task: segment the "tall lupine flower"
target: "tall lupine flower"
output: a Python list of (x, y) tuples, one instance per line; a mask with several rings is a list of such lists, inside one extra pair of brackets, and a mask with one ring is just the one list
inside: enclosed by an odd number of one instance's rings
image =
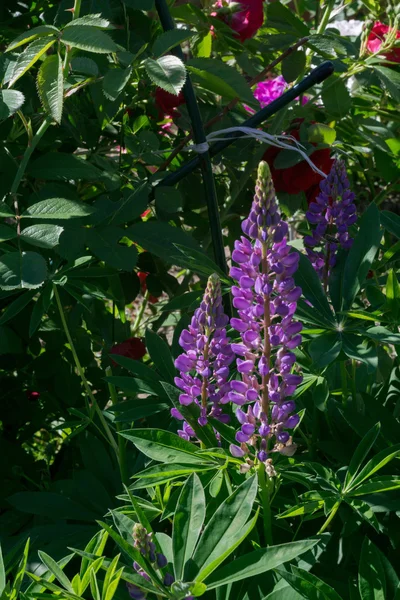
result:
[[(208, 417), (213, 417), (225, 423), (229, 421), (229, 415), (223, 414), (221, 403), (227, 401), (226, 396), (230, 388), (228, 380), (230, 363), (235, 359), (225, 327), (228, 322), (228, 318), (223, 311), (220, 280), (217, 275), (213, 274), (209, 277), (204, 296), (199, 308), (195, 312), (188, 329), (182, 331), (179, 341), (180, 346), (186, 351), (175, 360), (175, 366), (180, 372), (180, 376), (175, 378), (175, 383), (182, 392), (179, 398), (181, 404), (185, 406), (195, 403), (200, 406), (200, 416), (198, 421), (201, 426), (207, 425)], [(182, 430), (177, 433), (186, 440), (195, 435), (193, 429), (185, 422)], [(183, 420), (182, 414), (175, 408), (170, 413), (176, 418)]]
[(320, 191), (313, 202), (309, 203), (309, 209), (306, 214), (307, 221), (314, 227), (310, 235), (304, 238), (304, 242), (308, 256), (320, 278), (326, 287), (330, 271), (336, 263), (337, 252), (340, 247), (347, 250), (351, 247), (353, 241), (349, 234), (349, 227), (357, 221), (356, 207), (354, 203), (355, 194), (351, 191), (344, 162), (337, 160), (333, 165), (328, 177), (320, 182)]
[[(161, 553), (157, 553), (155, 544), (152, 539), (152, 533), (148, 533), (145, 527), (138, 523), (135, 523), (132, 531), (133, 545), (141, 553), (143, 557), (149, 560), (155, 570), (161, 569), (167, 566), (168, 562), (165, 556)], [(136, 585), (128, 583), (127, 586), (130, 597), (135, 600), (145, 600), (146, 596), (146, 592)], [(135, 560), (133, 567), (137, 573), (143, 577), (148, 581), (152, 581), (149, 575)], [(169, 586), (175, 581), (171, 574), (167, 573), (164, 577), (163, 581), (164, 585)]]
[(236, 415), (241, 427), (236, 435), (237, 445), (232, 444), (230, 449), (234, 456), (239, 457), (249, 453), (248, 444), (256, 448), (258, 459), (263, 462), (267, 461), (269, 447), (275, 442), (274, 450), (290, 453), (293, 448), (288, 430), (293, 429), (299, 421), (298, 415), (294, 414), (295, 404), (290, 398), (303, 377), (294, 372), (295, 354), (291, 351), (300, 344), (302, 324), (293, 319), (301, 289), (295, 285), (293, 275), (297, 269), (299, 257), (287, 244), (288, 225), (282, 221), (276, 198), (269, 167), (265, 161), (259, 164), (255, 195), (249, 217), (242, 224), (242, 229), (246, 236), (235, 242), (232, 258), (238, 265), (231, 268), (230, 274), (239, 284), (232, 287), (233, 303), (239, 316), (231, 319), (231, 326), (241, 334), (241, 343), (232, 344), (233, 351), (238, 355), (236, 367), (242, 379), (231, 381), (231, 390), (228, 394), (229, 399), (238, 406)]

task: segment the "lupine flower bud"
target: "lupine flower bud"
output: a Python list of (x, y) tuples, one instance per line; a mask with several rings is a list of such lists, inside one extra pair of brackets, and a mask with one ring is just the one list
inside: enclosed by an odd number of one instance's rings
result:
[[(209, 277), (204, 296), (199, 308), (195, 312), (188, 329), (182, 331), (179, 341), (180, 346), (186, 351), (175, 360), (175, 366), (180, 372), (180, 376), (175, 378), (175, 383), (182, 391), (179, 398), (181, 404), (185, 406), (195, 403), (200, 406), (200, 416), (198, 421), (201, 426), (206, 425), (210, 416), (216, 418), (225, 423), (229, 422), (229, 416), (223, 413), (221, 404), (227, 401), (226, 396), (231, 387), (228, 381), (229, 371), (229, 364), (235, 359), (225, 327), (228, 322), (228, 318), (223, 312), (220, 282), (218, 276), (214, 274)], [(195, 435), (193, 429), (185, 422), (182, 429), (178, 431), (179, 435), (186, 440)], [(171, 409), (171, 415), (178, 419), (182, 417), (177, 409)]]
[(349, 236), (349, 227), (357, 221), (356, 207), (354, 201), (355, 196), (350, 187), (344, 163), (336, 160), (327, 178), (320, 183), (320, 192), (314, 202), (310, 203), (306, 216), (312, 228), (311, 235), (304, 237), (304, 242), (309, 258), (320, 278), (326, 282), (329, 276), (330, 271), (336, 263), (337, 252), (339, 248), (350, 249), (353, 241)]
[(303, 378), (293, 372), (295, 356), (291, 350), (301, 343), (301, 323), (294, 321), (293, 317), (301, 291), (295, 284), (293, 277), (298, 265), (299, 255), (291, 252), (287, 242), (288, 226), (281, 218), (268, 164), (262, 161), (259, 166), (255, 194), (249, 217), (242, 224), (243, 232), (248, 236), (236, 241), (232, 259), (240, 266), (231, 268), (230, 274), (239, 284), (232, 288), (233, 304), (238, 310), (238, 317), (231, 318), (231, 326), (240, 333), (242, 343), (231, 345), (237, 356), (237, 369), (242, 379), (232, 382), (228, 397), (234, 403), (238, 405), (236, 416), (241, 426), (236, 435), (237, 445), (232, 444), (230, 449), (233, 456), (240, 458), (249, 452), (248, 445), (256, 447), (258, 460), (264, 462), (268, 460), (269, 440), (275, 440), (275, 449), (279, 449), (289, 441), (290, 437), (286, 430), (294, 427), (298, 422), (298, 417), (294, 415), (295, 405), (289, 398)]
[[(135, 523), (132, 532), (134, 547), (139, 550), (143, 557), (150, 561), (155, 569), (161, 569), (167, 566), (168, 562), (167, 558), (161, 553), (156, 553), (156, 546), (152, 539), (153, 533), (148, 533), (145, 527), (139, 523)], [(146, 597), (146, 592), (132, 584), (128, 584), (128, 590), (131, 597), (135, 600), (144, 600)], [(134, 570), (146, 580), (151, 581), (149, 574), (134, 560), (133, 566)], [(169, 574), (165, 574), (165, 579), (166, 579)], [(167, 585), (171, 585), (172, 582), (168, 584), (164, 582)]]

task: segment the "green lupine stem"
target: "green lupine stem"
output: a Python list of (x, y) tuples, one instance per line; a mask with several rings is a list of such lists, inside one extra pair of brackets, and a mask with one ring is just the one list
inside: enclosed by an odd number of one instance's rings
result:
[(66, 320), (61, 301), (56, 285), (53, 283), (53, 289), (60, 315), (65, 334), (67, 338), (78, 373), (80, 377), (86, 393), (92, 403), (106, 434), (109, 441), (115, 453), (118, 460), (119, 460), (119, 451), (118, 446), (107, 422), (95, 398), (86, 378), (74, 345)]
[(341, 504), (341, 500), (338, 500), (333, 507), (331, 512), (326, 520), (323, 525), (318, 532), (318, 535), (323, 533), (327, 528), (335, 516)]
[[(118, 435), (118, 461), (120, 470), (121, 480), (127, 486), (129, 482), (129, 477), (127, 469), (126, 452), (126, 443), (124, 438), (120, 435)], [(115, 386), (111, 383), (108, 383), (111, 401), (114, 406), (118, 403), (118, 398)], [(118, 422), (114, 424), (118, 434), (121, 431), (123, 427), (121, 423)], [(112, 371), (111, 367), (107, 367), (105, 371), (107, 377), (112, 376)]]
[(345, 361), (341, 361), (340, 366), (341, 377), (342, 385), (342, 401), (344, 408), (347, 404), (348, 391), (347, 380), (347, 374)]
[(148, 290), (146, 290), (142, 304), (137, 314), (132, 330), (132, 335), (136, 333), (138, 330), (142, 321), (144, 313), (148, 303), (150, 294)]
[(266, 545), (273, 545), (272, 530), (272, 519), (270, 503), (270, 498), (269, 487), (265, 471), (265, 467), (264, 463), (260, 462), (258, 469), (258, 478), (260, 489), (260, 493), (263, 510), (264, 536)]

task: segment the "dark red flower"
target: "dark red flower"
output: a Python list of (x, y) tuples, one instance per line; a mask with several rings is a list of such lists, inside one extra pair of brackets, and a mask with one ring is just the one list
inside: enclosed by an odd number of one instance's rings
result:
[(35, 401), (39, 399), (41, 395), (40, 393), (35, 391), (27, 390), (26, 393), (28, 400), (33, 401)]
[[(389, 32), (394, 31), (389, 26), (384, 24), (380, 22), (376, 22), (373, 27), (369, 35), (367, 42), (367, 48), (370, 53), (377, 53), (380, 49)], [(388, 52), (384, 53), (384, 55), (388, 61), (400, 63), (400, 47), (397, 47)], [(400, 39), (400, 30), (396, 30), (396, 39)]]
[[(301, 192), (305, 192), (308, 198), (308, 193), (317, 186), (323, 178), (311, 168), (311, 167), (306, 161), (302, 161), (291, 167), (283, 169), (276, 169), (274, 166), (275, 159), (281, 150), (275, 147), (270, 147), (266, 152), (263, 157), (269, 164), (275, 188), (277, 192), (284, 192), (290, 194), (297, 194)], [(330, 148), (324, 148), (315, 151), (310, 156), (311, 160), (320, 170), (327, 174), (329, 173), (334, 162), (330, 155)], [(287, 132), (298, 141), (300, 137), (299, 131), (299, 121)]]
[[(115, 355), (124, 356), (128, 358), (136, 360), (140, 360), (146, 353), (146, 347), (144, 343), (140, 339), (136, 337), (132, 337), (124, 341), (113, 346), (113, 347), (110, 351), (110, 355)], [(113, 361), (112, 361), (115, 366), (117, 364)]]
[(171, 115), (177, 107), (185, 103), (185, 100), (182, 92), (177, 95), (172, 94), (166, 91), (161, 88), (157, 88), (155, 94), (155, 100), (156, 104), (159, 108), (160, 118), (162, 118), (166, 115)]
[[(241, 5), (244, 9), (227, 16), (224, 14), (217, 15), (226, 23), (230, 26), (233, 31), (235, 32), (242, 42), (254, 36), (263, 24), (264, 18), (263, 4), (264, 0), (232, 0), (233, 1)], [(221, 8), (225, 5), (219, 0), (215, 5), (217, 9)], [(228, 0), (228, 5), (232, 1)]]
[[(146, 292), (147, 288), (146, 280), (149, 273), (143, 272), (139, 272), (138, 275), (141, 285), (141, 290), (143, 294)], [(159, 297), (151, 295), (150, 295), (148, 299), (148, 303), (154, 304), (158, 302), (159, 298)]]

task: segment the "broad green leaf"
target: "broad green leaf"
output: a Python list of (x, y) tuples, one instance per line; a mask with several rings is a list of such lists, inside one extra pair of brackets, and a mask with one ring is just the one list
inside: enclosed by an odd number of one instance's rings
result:
[(363, 463), (374, 444), (380, 432), (380, 423), (376, 423), (365, 435), (358, 445), (355, 451), (346, 474), (344, 485), (344, 489), (348, 490), (355, 479), (361, 468)]
[(95, 211), (91, 206), (71, 200), (60, 198), (49, 198), (32, 205), (22, 213), (21, 218), (32, 218), (40, 220), (80, 218), (91, 214)]
[(151, 80), (159, 87), (172, 94), (177, 95), (179, 94), (183, 87), (186, 79), (186, 70), (184, 65), (180, 59), (172, 55), (167, 55), (155, 60), (149, 58), (145, 60), (144, 64), (147, 73)]
[(282, 61), (282, 74), (286, 82), (289, 83), (294, 82), (298, 77), (302, 75), (305, 69), (306, 63), (306, 55), (304, 50), (297, 50), (291, 54)]
[(246, 80), (235, 68), (230, 66), (218, 59), (212, 58), (194, 58), (187, 61), (187, 67), (194, 79), (198, 81), (201, 87), (224, 97), (229, 100), (239, 97), (241, 101), (245, 102), (251, 106), (255, 105), (255, 101), (250, 87)]
[(378, 493), (382, 492), (387, 491), (395, 490), (400, 488), (400, 476), (394, 476), (389, 475), (387, 476), (378, 476), (359, 486), (353, 487), (350, 493), (352, 497), (355, 496)]
[(370, 327), (367, 331), (363, 330), (363, 334), (379, 342), (383, 343), (387, 343), (396, 345), (400, 344), (400, 333), (394, 333), (385, 328), (381, 326)]
[(269, 547), (264, 549), (258, 549), (240, 557), (213, 573), (211, 577), (207, 578), (207, 588), (211, 589), (238, 581), (256, 576), (276, 568), (285, 563), (295, 559), (302, 554), (312, 549), (320, 540), (313, 538)]
[(371, 476), (383, 467), (400, 454), (400, 444), (396, 444), (377, 453), (371, 459), (353, 480), (351, 485), (351, 489), (363, 482), (366, 479)]
[(103, 90), (104, 94), (108, 99), (112, 101), (116, 100), (123, 90), (129, 81), (132, 71), (132, 67), (129, 67), (123, 70), (118, 68), (114, 69), (109, 69), (106, 74), (103, 80)]
[(152, 51), (155, 56), (159, 57), (168, 52), (175, 47), (179, 45), (184, 41), (196, 34), (188, 29), (174, 29), (172, 30), (166, 31), (159, 35), (155, 41), (152, 47)]
[(54, 575), (60, 584), (69, 592), (74, 593), (72, 586), (70, 581), (63, 571), (57, 563), (57, 562), (44, 552), (39, 550), (38, 553), (40, 558), (43, 563)]
[(37, 39), (30, 44), (19, 56), (14, 68), (10, 74), (9, 78), (5, 78), (4, 83), (8, 83), (8, 87), (10, 87), (33, 66), (34, 63), (55, 43), (56, 39), (54, 36), (46, 36)]
[(334, 589), (313, 574), (293, 565), (291, 566), (292, 572), (287, 571), (284, 569), (277, 569), (280, 576), (284, 579), (298, 592), (305, 598), (309, 600), (341, 600), (341, 598)]
[(268, 8), (268, 26), (278, 30), (282, 34), (283, 32), (292, 34), (297, 38), (309, 35), (309, 30), (307, 25), (304, 20), (299, 18), (294, 11), (287, 6), (279, 2), (271, 3)]
[(202, 485), (197, 475), (194, 472), (189, 478), (184, 486), (180, 495), (174, 517), (172, 538), (174, 562), (175, 579), (180, 581), (183, 577), (185, 564), (192, 558), (204, 521), (206, 512), (206, 506), (204, 490)]
[(370, 269), (378, 249), (381, 238), (379, 211), (375, 204), (371, 203), (363, 215), (360, 221), (360, 229), (348, 254), (343, 272), (343, 310), (350, 310), (355, 298), (361, 287)]
[(40, 287), (47, 277), (47, 265), (45, 259), (37, 252), (12, 252), (5, 254), (0, 257), (0, 289), (6, 290), (21, 289), (34, 289)]
[(58, 245), (60, 236), (63, 230), (60, 226), (48, 224), (36, 224), (23, 229), (20, 236), (20, 239), (28, 243), (41, 248), (51, 249)]
[(362, 546), (359, 567), (358, 580), (358, 584), (361, 600), (386, 600), (386, 595), (385, 576), (378, 550), (368, 538), (365, 538)]
[(130, 246), (119, 244), (119, 240), (124, 237), (125, 231), (121, 228), (113, 226), (107, 226), (102, 228), (90, 229), (87, 233), (87, 243), (91, 251), (99, 258), (109, 265), (115, 268), (130, 272), (136, 265), (138, 254), (136, 247), (133, 245)]
[[(378, 359), (376, 347), (369, 345), (367, 346), (363, 338), (354, 334), (345, 332), (342, 336), (342, 346), (343, 350), (348, 357), (366, 364), (375, 370), (378, 366)], [(400, 334), (399, 339), (400, 341)]]
[(333, 144), (336, 138), (336, 132), (333, 128), (321, 123), (316, 123), (309, 126), (307, 132), (308, 141), (311, 143), (321, 144), (322, 143), (329, 145)]
[(224, 273), (221, 270), (212, 259), (211, 259), (205, 254), (192, 248), (186, 247), (180, 244), (174, 244), (178, 252), (176, 255), (176, 260), (184, 266), (197, 273), (209, 276), (210, 275), (215, 273), (226, 283), (232, 284), (232, 280)]
[(13, 581), (13, 587), (12, 585), (13, 594), (12, 599), (17, 600), (19, 596), (19, 592), (21, 587), (22, 582), (24, 578), (28, 559), (30, 544), (30, 539), (28, 538), (24, 548), (23, 554), (18, 565), (17, 571), (15, 577)]
[(338, 78), (333, 82), (331, 77), (327, 79), (323, 85), (321, 96), (325, 107), (328, 113), (336, 117), (343, 118), (350, 110), (352, 103), (350, 94), (344, 82)]
[(167, 312), (179, 310), (183, 310), (188, 309), (194, 305), (200, 304), (201, 299), (203, 294), (201, 290), (197, 290), (192, 292), (188, 292), (174, 298), (161, 307), (161, 312)]
[(119, 224), (125, 224), (138, 218), (145, 210), (148, 204), (151, 189), (148, 183), (144, 181), (134, 190), (124, 190), (124, 197), (117, 203), (110, 219), (110, 223)]
[(398, 238), (400, 238), (400, 215), (393, 212), (386, 210), (380, 211), (380, 218), (382, 226)]
[(145, 381), (153, 386), (154, 390), (157, 390), (157, 394), (164, 395), (164, 390), (160, 384), (160, 380), (159, 376), (155, 370), (148, 366), (137, 360), (131, 359), (125, 356), (113, 355), (113, 361), (129, 371), (131, 373), (139, 378), (144, 381)]
[(6, 576), (4, 563), (2, 551), (0, 545), (0, 597), (6, 585)]
[(177, 227), (173, 227), (168, 223), (148, 221), (134, 224), (125, 230), (125, 234), (128, 238), (137, 243), (148, 251), (157, 256), (165, 261), (181, 266), (181, 262), (174, 262), (179, 260), (179, 254), (175, 245), (177, 244), (201, 251), (194, 238)]
[(175, 213), (181, 209), (182, 209), (184, 200), (179, 190), (172, 187), (169, 187), (160, 185), (155, 188), (155, 200), (157, 211), (168, 213)]
[(400, 103), (400, 75), (397, 71), (387, 67), (379, 66), (375, 66), (374, 70), (377, 74), (383, 85), (395, 102)]
[(56, 27), (49, 25), (41, 25), (28, 30), (28, 31), (20, 35), (11, 42), (5, 51), (8, 52), (14, 50), (18, 47), (36, 38), (51, 35), (56, 35), (60, 32)]
[[(157, 394), (159, 388), (151, 382), (143, 381), (140, 379), (130, 377), (120, 376), (110, 376), (104, 378), (107, 382), (121, 389), (127, 395), (136, 397), (140, 393), (153, 394)], [(129, 412), (132, 407), (130, 403), (129, 405), (125, 407), (126, 412)], [(111, 354), (109, 355), (112, 357), (114, 356)], [(110, 411), (112, 408), (110, 406)]]
[(42, 155), (37, 159), (27, 168), (30, 175), (38, 179), (51, 180), (75, 181), (80, 179), (85, 180), (92, 180), (96, 181), (100, 179), (102, 175), (101, 171), (88, 162), (74, 155), (60, 152), (50, 152)]
[(205, 457), (203, 457), (198, 453), (198, 448), (193, 444), (184, 440), (177, 435), (169, 432), (158, 429), (134, 429), (123, 431), (119, 434), (133, 442), (136, 447), (147, 456), (157, 461), (167, 463), (172, 462), (176, 462), (184, 464), (203, 464), (211, 461)]
[(44, 109), (57, 123), (61, 122), (63, 106), (63, 70), (61, 57), (58, 53), (47, 57), (39, 68), (37, 79), (37, 86), (39, 95)]
[(108, 34), (105, 33), (99, 29), (88, 25), (75, 25), (64, 29), (62, 35), (61, 40), (65, 45), (94, 53), (114, 53), (118, 51), (118, 47)]
[[(277, 518), (291, 518), (297, 516), (303, 516), (308, 514), (312, 514), (323, 507), (325, 503), (326, 497), (325, 499), (315, 500), (294, 506), (290, 508), (279, 514)], [(332, 496), (332, 500), (335, 498)]]
[(23, 93), (17, 90), (12, 90), (2, 89), (0, 92), (0, 121), (4, 120), (11, 116), (21, 108), (25, 100)]
[(177, 372), (175, 367), (173, 361), (169, 346), (163, 339), (150, 329), (147, 329), (145, 335), (145, 341), (146, 347), (155, 366), (160, 373), (164, 381), (173, 382)]
[(241, 536), (250, 516), (257, 492), (257, 478), (253, 476), (242, 484), (220, 505), (207, 524), (197, 546), (189, 568), (189, 573), (185, 572), (186, 578), (194, 578), (198, 581), (203, 581), (211, 572), (209, 568), (219, 559), (223, 557), (228, 550), (233, 551), (237, 539)]
[(0, 325), (4, 324), (22, 311), (29, 303), (32, 299), (36, 293), (36, 291), (32, 291), (30, 292), (25, 292), (19, 296), (10, 304), (8, 306), (5, 311), (2, 315), (0, 319)]
[(322, 287), (320, 280), (311, 263), (305, 255), (298, 253), (300, 257), (298, 269), (294, 275), (296, 285), (300, 286), (304, 296), (325, 319), (329, 323), (332, 325), (335, 321), (325, 293)]
[(83, 25), (102, 29), (106, 29), (110, 27), (110, 23), (107, 19), (103, 18), (101, 14), (88, 14), (70, 21), (65, 25), (65, 29), (70, 27), (74, 27)]
[(90, 77), (95, 77), (98, 75), (99, 71), (98, 65), (96, 63), (93, 59), (86, 57), (76, 57), (71, 60), (71, 68), (74, 73), (81, 73)]
[(33, 515), (43, 516), (54, 520), (69, 519), (79, 521), (92, 521), (96, 519), (96, 513), (75, 501), (58, 493), (50, 492), (19, 492), (8, 497), (8, 502), (19, 511)]
[(205, 34), (203, 33), (202, 37), (195, 43), (193, 51), (195, 56), (198, 58), (208, 58), (211, 56), (212, 48), (212, 41), (213, 39), (211, 30)]
[(338, 333), (330, 332), (316, 336), (311, 342), (308, 349), (313, 362), (317, 367), (321, 368), (325, 367), (336, 359), (341, 351), (342, 345), (341, 337)]
[(134, 478), (139, 480), (133, 484), (132, 488), (138, 489), (138, 483), (140, 487), (144, 479), (147, 485), (156, 485), (151, 483), (152, 479), (157, 482), (162, 479), (166, 481), (173, 478), (187, 476), (193, 473), (207, 471), (205, 470), (216, 468), (216, 465), (201, 465), (170, 463), (159, 463), (156, 465), (148, 468), (134, 475)]
[(386, 285), (386, 303), (394, 319), (398, 319), (399, 314), (400, 310), (400, 287), (397, 276), (394, 270), (395, 269), (391, 269), (388, 274)]
[(7, 225), (0, 224), (0, 242), (8, 241), (17, 237), (17, 232), (16, 228), (11, 227)]

